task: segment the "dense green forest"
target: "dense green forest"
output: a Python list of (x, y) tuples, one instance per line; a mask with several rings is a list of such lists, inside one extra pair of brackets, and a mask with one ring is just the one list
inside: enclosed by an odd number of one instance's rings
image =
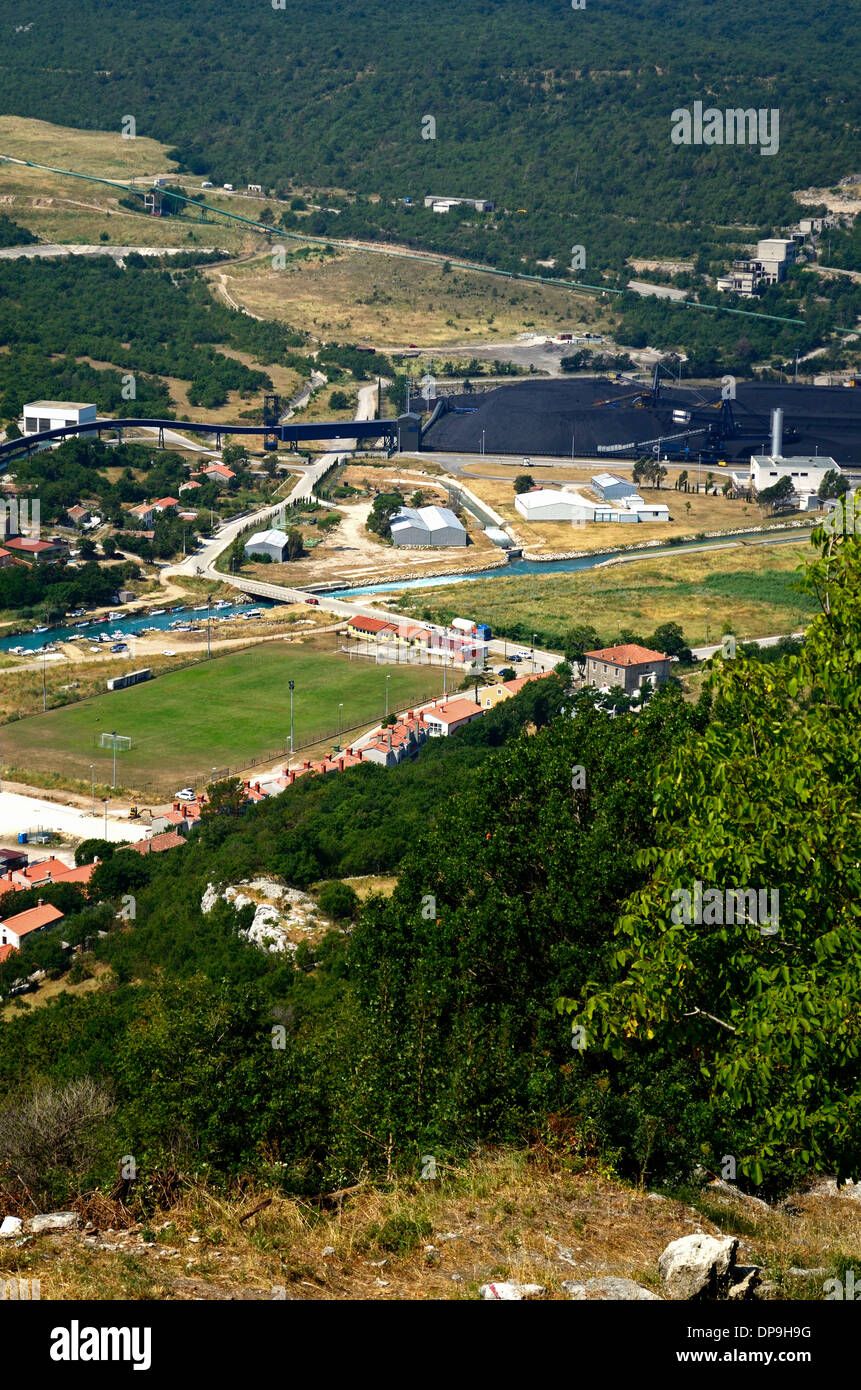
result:
[[(0, 339), (13, 350), (0, 356), (0, 418), (17, 419), (24, 401), (38, 398), (92, 400), (104, 415), (174, 417), (168, 390), (156, 374), (177, 376), (190, 382), (189, 400), (205, 409), (223, 404), (231, 390), (257, 396), (272, 386), (268, 375), (216, 350), (220, 344), (251, 353), (260, 363), (307, 363), (292, 351), (302, 338), (276, 322), (262, 322), (216, 302), (192, 269), (179, 273), (148, 267), (143, 257), (121, 270), (109, 256), (63, 260), (0, 262)], [(123, 395), (126, 373), (134, 375), (135, 399)], [(117, 370), (97, 369), (80, 358), (112, 363)]]
[(38, 238), (27, 229), (20, 226), (4, 214), (0, 214), (0, 247), (20, 246), (36, 243)]
[[(147, 859), (119, 848), (95, 871), (92, 894), (113, 901), (119, 917), (110, 924), (60, 883), (42, 890), (49, 898), (66, 891), (73, 939), (91, 947), (73, 966), (79, 979), (95, 955), (112, 968), (99, 990), (22, 1013), (0, 1027), (0, 1160), (7, 1189), (59, 1202), (89, 1183), (113, 1183), (118, 1154), (135, 1154), (144, 1201), (150, 1174), (169, 1166), (219, 1184), (245, 1172), (295, 1193), (316, 1193), (369, 1174), (417, 1173), (424, 1153), (444, 1163), (491, 1141), (541, 1141), (573, 1165), (596, 1158), (619, 1175), (672, 1185), (735, 1155), (743, 1181), (766, 1194), (784, 1190), (811, 1169), (858, 1176), (861, 1096), (858, 1086), (861, 943), (857, 653), (861, 645), (861, 548), (856, 538), (820, 538), (806, 583), (823, 605), (803, 648), (771, 663), (719, 660), (697, 705), (664, 687), (639, 714), (607, 719), (586, 696), (567, 695), (563, 674), (546, 679), (396, 771), (364, 767), (297, 786), (245, 813), (212, 815), (187, 847)], [(201, 893), (263, 869), (300, 885), (350, 872), (399, 871), (394, 896), (369, 898), (354, 925), (289, 958), (264, 953), (240, 939), (253, 910), (221, 903), (204, 915)], [(99, 1115), (80, 1117), (76, 1144), (57, 1147), (28, 1179), (7, 1166), (32, 1089), (90, 1077), (100, 1093)], [(773, 931), (749, 918), (681, 921), (672, 904), (698, 881), (709, 889), (770, 891)], [(50, 970), (50, 932), (33, 946)], [(0, 989), (10, 985), (9, 963), (0, 968)]]
[[(132, 11), (118, 0), (82, 0), (59, 18), (51, 0), (32, 0), (27, 29), (7, 34), (2, 59), (5, 110), (81, 127), (119, 130), (125, 115), (134, 115), (138, 132), (175, 146), (186, 169), (221, 182), (258, 182), (288, 194), (295, 184), (419, 198), (427, 192), (486, 196), (514, 214), (495, 235), (484, 218), (437, 217), (434, 237), (486, 259), (568, 255), (572, 243), (584, 244), (595, 266), (602, 262), (608, 237), (616, 264), (629, 254), (682, 254), (704, 240), (721, 241), (740, 226), (768, 229), (797, 214), (792, 189), (833, 184), (855, 168), (859, 124), (859, 90), (845, 75), (859, 68), (857, 28), (810, 0), (788, 7), (773, 0), (753, 0), (743, 14), (714, 0), (692, 7), (679, 0), (655, 8), (638, 0), (591, 0), (581, 11), (560, 0), (443, 0), (428, 11), (375, 4), (222, 1), (202, 8), (186, 0), (142, 0)], [(720, 106), (780, 110), (779, 151), (764, 159), (757, 147), (676, 146), (670, 141), (671, 113), (698, 100)], [(422, 138), (425, 116), (435, 119), (434, 138)]]

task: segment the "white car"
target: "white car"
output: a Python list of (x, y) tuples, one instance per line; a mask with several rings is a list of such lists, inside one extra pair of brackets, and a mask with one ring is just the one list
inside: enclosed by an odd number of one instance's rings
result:
[(185, 801), (192, 801), (196, 799), (196, 795), (193, 788), (185, 788), (176, 793), (175, 799)]
[(177, 654), (175, 651), (168, 649), (164, 649), (161, 654), (167, 657), (173, 657)]

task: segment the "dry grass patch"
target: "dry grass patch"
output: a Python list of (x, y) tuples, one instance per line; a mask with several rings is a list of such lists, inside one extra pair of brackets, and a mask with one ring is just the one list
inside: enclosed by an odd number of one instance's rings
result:
[(441, 264), (339, 248), (335, 256), (288, 256), (285, 270), (273, 270), (268, 257), (228, 270), (227, 291), (238, 302), (261, 316), (282, 318), (311, 333), (400, 347), (416, 342), (426, 345), (468, 345), (472, 339), (503, 341), (525, 331), (553, 333), (577, 324), (578, 316), (587, 311), (582, 298), (563, 288), (502, 281), (496, 276), (456, 269), (444, 275)]
[(273, 1190), (249, 1187), (223, 1197), (197, 1185), (186, 1185), (176, 1203), (141, 1220), (112, 1217), (106, 1204), (98, 1233), (42, 1237), (21, 1248), (0, 1250), (0, 1267), (42, 1281), (42, 1299), (81, 1298), (384, 1300), (474, 1299), (482, 1282), (507, 1279), (542, 1284), (552, 1300), (566, 1299), (563, 1281), (612, 1275), (634, 1279), (660, 1293), (657, 1259), (670, 1241), (697, 1232), (739, 1235), (739, 1261), (758, 1263), (779, 1285), (779, 1297), (822, 1298), (821, 1276), (801, 1280), (787, 1274), (791, 1265), (839, 1272), (861, 1237), (861, 1207), (841, 1197), (802, 1197), (785, 1206), (752, 1215), (745, 1201), (716, 1202), (709, 1190), (686, 1199), (663, 1198), (623, 1184), (596, 1169), (564, 1172), (532, 1151), (484, 1153), (462, 1167), (439, 1166), (434, 1180), (404, 1179), (377, 1186), (362, 1181), (324, 1199), (289, 1198)]

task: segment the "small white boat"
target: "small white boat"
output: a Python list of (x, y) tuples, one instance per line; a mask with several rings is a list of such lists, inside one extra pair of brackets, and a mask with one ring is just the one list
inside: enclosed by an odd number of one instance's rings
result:
[(157, 608), (149, 611), (148, 616), (152, 617), (157, 616), (161, 616), (165, 614), (166, 610)]

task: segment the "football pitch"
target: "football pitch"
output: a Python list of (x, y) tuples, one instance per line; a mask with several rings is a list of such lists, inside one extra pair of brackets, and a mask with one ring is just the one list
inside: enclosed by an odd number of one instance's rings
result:
[(290, 679), (294, 681), (294, 747), (328, 738), (335, 744), (339, 721), (347, 744), (349, 729), (372, 724), (385, 714), (387, 675), (389, 708), (392, 712), (442, 691), (442, 673), (437, 668), (360, 663), (343, 655), (267, 642), (251, 649), (215, 658), (132, 687), (14, 722), (5, 731), (3, 751), (5, 766), (89, 781), (92, 764), (96, 783), (111, 785), (114, 764), (110, 733), (131, 738), (131, 748), (117, 753), (117, 786), (152, 797), (169, 795), (187, 783), (200, 791), (216, 767), (220, 777), (258, 759), (285, 755), (290, 729)]

